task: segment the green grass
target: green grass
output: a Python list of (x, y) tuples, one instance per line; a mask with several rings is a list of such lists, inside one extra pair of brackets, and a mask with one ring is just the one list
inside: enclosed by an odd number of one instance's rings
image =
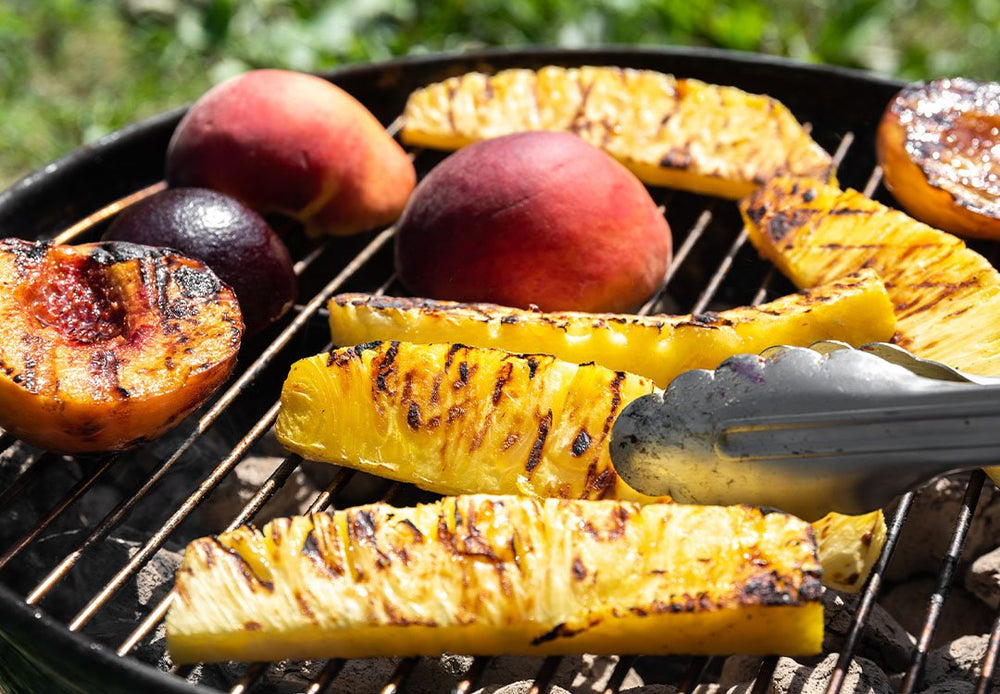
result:
[(316, 71), (351, 62), (377, 60), (403, 55), (490, 46), (558, 45), (591, 46), (611, 44), (705, 46), (753, 51), (858, 68), (909, 79), (959, 74), (980, 79), (1000, 79), (1000, 3), (995, 0), (733, 0), (726, 2), (711, 0), (418, 0), (117, 0), (7, 0), (0, 8), (0, 188), (77, 147), (136, 120), (191, 102), (212, 84), (245, 69), (267, 66)]

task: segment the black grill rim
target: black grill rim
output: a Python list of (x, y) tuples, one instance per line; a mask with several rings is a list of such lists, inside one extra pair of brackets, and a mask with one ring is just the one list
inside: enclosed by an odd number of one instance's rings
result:
[[(874, 116), (905, 82), (860, 71), (755, 54), (700, 48), (612, 46), (580, 49), (534, 47), (433, 54), (348, 66), (320, 74), (360, 98), (386, 125), (400, 112), (407, 93), (416, 86), (472, 70), (495, 70), (510, 67), (539, 67), (546, 64), (605, 64), (652, 69), (724, 84), (737, 82), (746, 90), (774, 94), (798, 115), (802, 109), (827, 112), (840, 132), (854, 127), (874, 131)], [(100, 208), (161, 178), (167, 143), (186, 106), (136, 123), (61, 158), (18, 181), (0, 195), (0, 227), (6, 236), (47, 239)], [(203, 686), (196, 687), (130, 657), (118, 657), (113, 650), (70, 630), (38, 608), (28, 606), (12, 591), (0, 583), (0, 682), (26, 687), (25, 691), (54, 691), (53, 685), (69, 692), (168, 692), (217, 691)], [(26, 674), (27, 679), (7, 680), (13, 672)], [(846, 181), (858, 187), (862, 182)]]

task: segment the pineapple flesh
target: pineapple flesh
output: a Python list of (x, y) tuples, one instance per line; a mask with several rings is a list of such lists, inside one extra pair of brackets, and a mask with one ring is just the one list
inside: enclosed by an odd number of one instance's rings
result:
[(401, 139), (411, 145), (451, 150), (485, 139), (528, 130), (569, 131), (614, 156), (645, 182), (733, 199), (742, 197), (776, 175), (798, 175), (833, 181), (833, 158), (819, 146), (785, 106), (771, 97), (647, 70), (600, 66), (565, 67), (547, 66), (538, 70), (510, 69), (489, 75), (475, 71), (418, 89), (411, 94), (404, 109)]
[[(614, 419), (629, 402), (656, 389), (649, 379), (596, 365), (570, 363), (548, 355), (520, 355), (493, 348), (477, 348), (456, 344), (416, 344), (401, 342), (374, 342), (340, 349), (295, 362), (284, 385), (275, 432), (282, 445), (308, 459), (342, 465), (442, 494), (488, 493), (583, 499), (605, 498), (650, 503), (668, 499), (643, 495), (626, 484), (616, 473), (610, 459), (609, 438)], [(853, 593), (862, 587), (884, 543), (885, 525), (881, 511), (858, 516), (831, 514), (815, 524), (826, 585)]]
[(340, 464), (442, 494), (476, 493), (517, 494), (574, 499), (609, 498), (649, 501), (654, 499), (629, 488), (616, 474), (610, 460), (608, 440), (614, 419), (628, 402), (655, 389), (650, 379), (589, 364), (578, 365), (547, 355), (517, 355), (502, 350), (474, 348), (458, 344), (421, 345), (395, 341), (370, 343), (336, 350), (295, 362), (284, 385), (275, 432), (284, 447), (309, 459)]
[(921, 357), (942, 361), (952, 367), (982, 375), (1000, 375), (1000, 276), (987, 259), (967, 247), (960, 238), (932, 228), (850, 189), (845, 191), (810, 180), (782, 179), (768, 185), (742, 203), (741, 207), (751, 241), (763, 256), (771, 261), (800, 288), (814, 286), (863, 267), (875, 269), (882, 278), (897, 315), (897, 344)]
[(261, 530), (244, 526), (221, 535), (195, 540), (187, 547), (166, 621), (168, 650), (175, 663), (431, 655), (452, 652), (474, 655), (539, 655), (585, 653), (810, 655), (821, 652), (823, 629), (820, 572), (810, 525), (792, 516), (740, 506), (712, 507), (476, 495), (450, 498), (410, 508), (394, 508), (383, 503), (272, 521)]
[(646, 376), (662, 389), (681, 372), (696, 368), (714, 369), (725, 359), (738, 353), (758, 353), (776, 344), (806, 346), (820, 340), (839, 340), (855, 345), (891, 339), (895, 331), (895, 315), (884, 286), (874, 270), (863, 270), (849, 277), (838, 278), (822, 286), (754, 307), (740, 307), (720, 312), (675, 316), (649, 316), (568, 312), (546, 313), (482, 304), (351, 294), (336, 295), (328, 303), (333, 344), (350, 346), (380, 339), (424, 343), (455, 342), (480, 347), (496, 347), (515, 352), (546, 353), (574, 363), (595, 362), (609, 368)]
[[(940, 361), (961, 370), (980, 375), (1000, 376), (1000, 275), (987, 259), (967, 247), (961, 239), (923, 224), (856, 191), (839, 189), (814, 180), (785, 178), (771, 182), (740, 204), (750, 239), (762, 256), (771, 261), (799, 287), (810, 287), (862, 267), (872, 268), (881, 275), (897, 315), (896, 343), (920, 357)], [(987, 468), (993, 480), (1000, 480), (1000, 468)]]

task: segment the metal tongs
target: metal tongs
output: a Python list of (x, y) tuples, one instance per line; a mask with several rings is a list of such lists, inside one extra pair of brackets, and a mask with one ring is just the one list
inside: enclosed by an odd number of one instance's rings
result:
[(967, 375), (937, 362), (920, 359), (893, 344), (875, 343), (856, 349), (839, 342), (820, 342), (808, 348), (778, 346), (757, 355), (743, 354), (728, 359), (714, 371), (694, 370), (681, 374), (662, 391), (632, 401), (617, 419), (612, 430), (611, 455), (616, 470), (629, 485), (648, 495), (669, 495), (681, 503), (758, 505), (778, 508), (813, 521), (832, 511), (855, 514), (880, 508), (905, 491), (942, 474), (1000, 462), (1000, 379)]

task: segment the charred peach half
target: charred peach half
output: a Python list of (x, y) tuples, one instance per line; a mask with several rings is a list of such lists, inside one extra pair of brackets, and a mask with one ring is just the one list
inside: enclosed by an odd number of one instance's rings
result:
[(199, 405), (226, 380), (235, 365), (244, 327), (235, 294), (202, 263), (169, 250), (127, 243), (107, 243), (72, 246), (5, 238), (0, 243), (0, 427), (29, 444), (58, 452), (81, 453), (123, 450), (164, 433)]
[(886, 187), (912, 216), (935, 227), (961, 236), (994, 239), (1000, 239), (1000, 83), (976, 81), (962, 78), (943, 78), (927, 82), (914, 83), (903, 88), (888, 105), (878, 127), (876, 143), (878, 160), (883, 169)]

